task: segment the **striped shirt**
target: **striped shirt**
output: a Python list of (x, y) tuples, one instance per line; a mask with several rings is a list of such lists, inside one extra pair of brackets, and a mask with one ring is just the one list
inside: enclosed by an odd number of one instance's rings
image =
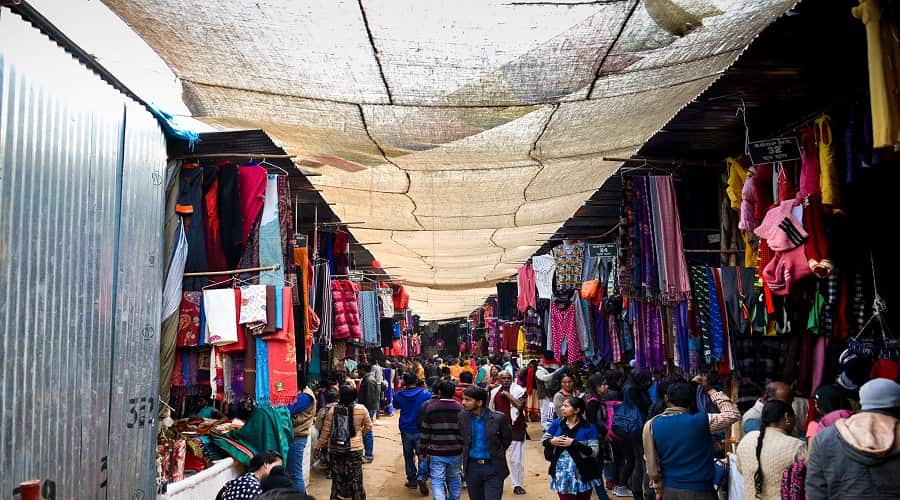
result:
[(458, 456), (462, 454), (462, 439), (459, 428), (458, 417), (463, 408), (461, 404), (451, 399), (440, 399), (429, 403), (423, 408), (424, 414), (421, 421), (420, 428), (421, 432), (419, 444), (423, 454), (437, 456)]

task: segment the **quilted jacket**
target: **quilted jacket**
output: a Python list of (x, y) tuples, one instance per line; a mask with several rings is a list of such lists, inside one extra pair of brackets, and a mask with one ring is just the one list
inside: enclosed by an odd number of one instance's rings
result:
[(362, 339), (363, 337), (358, 305), (357, 294), (359, 290), (357, 283), (346, 280), (333, 280), (331, 284), (334, 305), (333, 310), (334, 315), (333, 340)]

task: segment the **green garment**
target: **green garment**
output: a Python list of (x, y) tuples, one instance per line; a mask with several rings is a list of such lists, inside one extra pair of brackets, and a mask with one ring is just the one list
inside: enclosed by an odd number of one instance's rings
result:
[(213, 443), (240, 462), (247, 466), (252, 456), (265, 451), (273, 451), (279, 453), (282, 458), (287, 457), (290, 443), (293, 438), (293, 428), (289, 412), (286, 407), (257, 407), (253, 411), (243, 428), (229, 432), (222, 436), (213, 437)]

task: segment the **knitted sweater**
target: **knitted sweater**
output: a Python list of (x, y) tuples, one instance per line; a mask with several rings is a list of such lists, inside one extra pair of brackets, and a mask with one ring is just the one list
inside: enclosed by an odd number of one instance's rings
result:
[[(763, 481), (762, 499), (780, 499), (782, 472), (793, 463), (806, 455), (806, 445), (800, 440), (785, 433), (781, 430), (770, 426), (765, 433), (761, 454)], [(756, 457), (756, 449), (760, 434), (760, 431), (752, 431), (742, 438), (736, 450), (738, 468), (744, 480), (744, 499), (756, 499), (754, 478), (758, 465)]]
[(420, 439), (419, 444), (423, 454), (438, 456), (460, 456), (462, 452), (462, 439), (459, 428), (459, 414), (463, 409), (462, 405), (454, 400), (441, 399), (436, 401), (432, 401), (419, 411), (425, 412), (421, 417), (420, 426)]

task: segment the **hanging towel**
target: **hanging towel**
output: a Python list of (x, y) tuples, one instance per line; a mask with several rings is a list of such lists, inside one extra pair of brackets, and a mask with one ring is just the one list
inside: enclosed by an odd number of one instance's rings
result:
[(280, 291), (284, 305), (283, 310), (283, 320), (284, 328), (278, 331), (275, 336), (266, 338), (267, 345), (270, 401), (273, 406), (289, 405), (295, 402), (298, 391), (297, 376), (297, 366), (292, 297), (292, 287), (283, 287)]
[(234, 289), (225, 289), (203, 290), (204, 315), (208, 334), (207, 342), (214, 345), (222, 345), (237, 342), (237, 325), (235, 321), (236, 314)]
[(252, 285), (250, 286), (242, 287), (240, 292), (241, 294), (240, 324), (266, 323), (267, 319), (267, 315), (266, 306), (267, 302), (266, 295), (266, 286), (260, 285)]

